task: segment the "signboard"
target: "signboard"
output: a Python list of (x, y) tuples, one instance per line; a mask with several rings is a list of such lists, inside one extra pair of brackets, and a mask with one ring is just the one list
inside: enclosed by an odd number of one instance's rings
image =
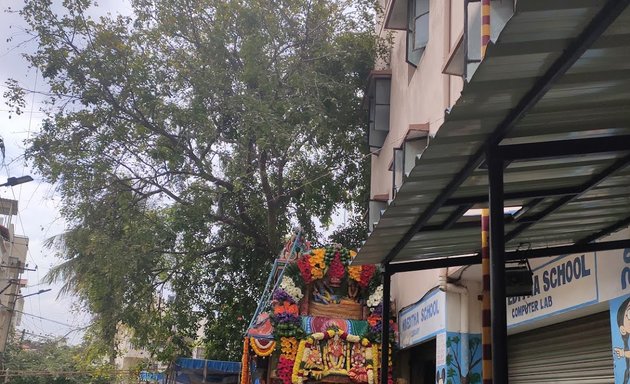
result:
[(597, 252), (598, 269), (597, 273), (598, 277), (599, 297), (600, 301), (607, 301), (625, 295), (630, 294), (630, 249), (624, 249), (622, 250), (615, 250), (611, 251)]
[(594, 254), (585, 254), (581, 255), (572, 255), (559, 257), (533, 270), (534, 274), (533, 279), (533, 296), (512, 297), (507, 299), (507, 320), (508, 326), (513, 326), (546, 316), (556, 314), (598, 302), (596, 258)]
[(610, 316), (611, 326), (612, 352), (614, 363), (614, 369), (615, 383), (627, 383), (630, 376), (630, 296), (623, 296), (610, 301)]
[(406, 348), (436, 336), (439, 332), (445, 330), (445, 295), (443, 291), (436, 290), (428, 295), (419, 302), (408, 307), (402, 310), (399, 315), (399, 339), (400, 348)]

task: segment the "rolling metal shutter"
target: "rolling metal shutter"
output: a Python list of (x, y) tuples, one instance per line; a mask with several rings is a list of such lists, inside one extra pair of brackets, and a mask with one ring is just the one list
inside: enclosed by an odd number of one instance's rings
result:
[(609, 312), (598, 314), (514, 335), (508, 339), (508, 357), (510, 384), (581, 383), (579, 384), (614, 383), (613, 361), (611, 341)]

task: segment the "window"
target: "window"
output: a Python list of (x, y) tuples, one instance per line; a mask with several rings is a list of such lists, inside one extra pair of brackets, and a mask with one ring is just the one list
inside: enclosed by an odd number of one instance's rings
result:
[(409, 0), (408, 5), (407, 47), (407, 61), (412, 65), (417, 66), (421, 58), (429, 38), (429, 0)]
[(389, 131), (390, 113), (390, 93), (391, 79), (389, 74), (387, 77), (383, 77), (373, 78), (373, 84), (370, 88), (369, 95), (369, 125), (368, 138), (370, 150), (381, 148)]

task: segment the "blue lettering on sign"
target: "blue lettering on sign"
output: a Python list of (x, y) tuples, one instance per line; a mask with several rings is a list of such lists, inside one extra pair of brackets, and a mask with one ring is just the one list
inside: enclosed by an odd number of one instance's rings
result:
[(402, 331), (406, 331), (413, 327), (417, 326), (419, 323), (419, 317), (417, 312), (413, 312), (410, 316), (405, 318), (402, 323)]
[[(570, 283), (574, 280), (577, 280), (584, 277), (590, 276), (591, 272), (590, 268), (587, 268), (585, 256), (581, 255), (556, 266), (548, 270), (545, 270), (542, 275), (543, 287), (544, 292), (547, 292), (551, 289)], [(535, 280), (535, 289), (537, 283)]]
[(539, 276), (537, 275), (534, 276), (533, 287), (533, 294), (534, 296), (540, 294), (540, 287)]
[(419, 313), (417, 312), (413, 312), (401, 319), (401, 331), (407, 331), (415, 327), (419, 326), (420, 323), (426, 321), (435, 316), (439, 315), (439, 304), (438, 300), (434, 300), (434, 301), (427, 305), (422, 308)]
[(432, 303), (425, 307), (421, 310), (421, 321), (425, 321), (439, 314), (438, 303), (437, 299), (436, 301), (435, 299)]
[[(516, 318), (532, 314), (542, 309), (551, 308), (553, 304), (552, 296), (548, 296), (539, 300), (529, 301), (515, 307), (511, 310), (511, 314), (512, 318)], [(512, 305), (522, 300), (525, 301), (525, 297), (516, 297), (508, 299), (508, 304)]]
[[(621, 286), (624, 291), (630, 283), (630, 267), (627, 266), (622, 269), (621, 276)], [(626, 264), (630, 264), (630, 248), (625, 248), (624, 251), (623, 255), (623, 259)]]
[[(533, 296), (541, 294), (541, 287), (543, 292), (548, 292), (554, 289), (585, 277), (591, 276), (591, 269), (587, 266), (585, 255), (581, 255), (565, 261), (546, 270), (539, 274), (533, 276)], [(514, 306), (511, 310), (511, 315), (513, 319), (531, 314), (543, 309), (550, 309), (553, 305), (553, 299), (551, 295), (532, 301), (530, 296), (511, 297), (507, 299), (508, 305)], [(627, 271), (622, 272), (622, 284), (630, 285), (630, 248), (624, 257), (628, 264)]]

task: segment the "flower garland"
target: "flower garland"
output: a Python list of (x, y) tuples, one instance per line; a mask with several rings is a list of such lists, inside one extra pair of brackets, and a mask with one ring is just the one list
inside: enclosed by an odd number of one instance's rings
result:
[(304, 354), (307, 343), (310, 340), (312, 343), (312, 338), (308, 338), (300, 341), (295, 359), (295, 362), (292, 371), (292, 384), (302, 384), (304, 381), (304, 371), (303, 366)]
[(244, 342), (243, 349), (243, 353), (241, 363), (241, 384), (250, 384), (249, 369), (249, 338), (245, 337)]
[(380, 304), (382, 303), (383, 297), (383, 286), (382, 284), (377, 287), (372, 295), (370, 295), (366, 303), (368, 307), (372, 308), (376, 307)]
[(262, 357), (266, 357), (270, 355), (274, 352), (276, 346), (276, 342), (272, 340), (258, 339), (251, 337), (250, 340), (250, 344), (251, 348), (257, 356)]
[(362, 267), (360, 277), (358, 281), (359, 285), (363, 288), (367, 288), (374, 275), (376, 271), (376, 266), (374, 265), (365, 265), (363, 266)]
[(309, 258), (309, 262), (311, 267), (311, 276), (312, 280), (317, 280), (323, 278), (325, 274), (327, 265), (324, 258), (325, 254), (325, 249), (321, 248), (311, 250), (311, 254)]
[(293, 358), (296, 356), (298, 348), (298, 342), (297, 338), (293, 337), (281, 337), (280, 342), (281, 350), (281, 354), (288, 358)]
[(280, 356), (276, 371), (278, 377), (282, 380), (283, 384), (291, 384), (296, 357), (298, 350), (298, 340), (294, 337), (280, 337)]
[(373, 370), (375, 365), (373, 359), (374, 355), (373, 348), (373, 344), (364, 338), (361, 343), (356, 343), (352, 346), (351, 353), (351, 367), (348, 372), (348, 376), (354, 383), (363, 383), (374, 384), (374, 374)]
[(345, 266), (349, 266), (351, 259), (351, 254), (349, 250), (340, 246), (338, 243), (333, 246), (327, 246), (325, 249), (325, 261), (327, 265), (331, 265), (333, 259), (337, 256), (339, 256), (341, 263)]
[(340, 282), (345, 275), (345, 268), (343, 262), (342, 262), (340, 253), (336, 252), (328, 269), (328, 275), (330, 278), (331, 285), (333, 285), (333, 282), (336, 281)]
[[(303, 296), (301, 289), (296, 285), (292, 278), (284, 275), (280, 285), (274, 293), (273, 311), (274, 331), (274, 335), (277, 340), (286, 337), (302, 337), (303, 335), (299, 313), (299, 308), (297, 303)], [(290, 357), (288, 355), (284, 357)]]
[(357, 282), (361, 288), (367, 288), (375, 274), (376, 267), (372, 265), (360, 266), (349, 266), (350, 262), (355, 257), (357, 253), (342, 247), (338, 244), (322, 248), (316, 248), (298, 258), (295, 264), (301, 278), (305, 284), (309, 284), (326, 276), (330, 278), (333, 286), (337, 286), (345, 276), (347, 271), (349, 278)]
[(348, 277), (353, 280), (359, 283), (361, 282), (361, 278), (363, 266), (350, 266), (347, 268), (348, 272)]
[(284, 384), (291, 384), (292, 380), (292, 375), (294, 363), (294, 360), (288, 358), (283, 355), (280, 355), (277, 367), (276, 369), (277, 377), (281, 379)]
[(299, 316), (299, 311), (298, 306), (294, 303), (289, 302), (291, 301), (284, 301), (284, 302), (274, 305), (274, 315), (276, 316), (286, 314), (295, 316)]
[(372, 265), (365, 265), (361, 266), (349, 266), (347, 269), (349, 278), (357, 282), (361, 288), (367, 288), (376, 271), (376, 266)]
[[(293, 368), (292, 384), (303, 384), (306, 379), (311, 378), (318, 381), (323, 377), (333, 374), (347, 375), (353, 381), (360, 384), (374, 384), (374, 370), (376, 366), (374, 359), (377, 353), (376, 346), (367, 339), (356, 335), (352, 335), (337, 329), (329, 329), (325, 332), (317, 332), (300, 341), (295, 359), (295, 364)], [(334, 357), (339, 358), (335, 361)]]
[(275, 326), (274, 333), (276, 338), (288, 337), (292, 337), (301, 338), (304, 336), (304, 332), (299, 322), (299, 317), (296, 321), (286, 322), (278, 322)]
[(283, 276), (282, 280), (279, 286), (279, 288), (287, 294), (294, 303), (298, 303), (303, 296), (302, 290), (296, 285), (292, 278), (287, 276)]
[(376, 372), (378, 372), (378, 368), (379, 368), (378, 364), (380, 360), (378, 344), (372, 344), (371, 349), (372, 361), (372, 365), (367, 364), (368, 372), (368, 384), (371, 384), (375, 383), (374, 374)]
[(297, 259), (297, 265), (300, 271), (301, 276), (305, 284), (310, 284), (312, 281), (311, 269), (312, 269), (310, 262), (310, 256), (311, 255), (307, 254)]

